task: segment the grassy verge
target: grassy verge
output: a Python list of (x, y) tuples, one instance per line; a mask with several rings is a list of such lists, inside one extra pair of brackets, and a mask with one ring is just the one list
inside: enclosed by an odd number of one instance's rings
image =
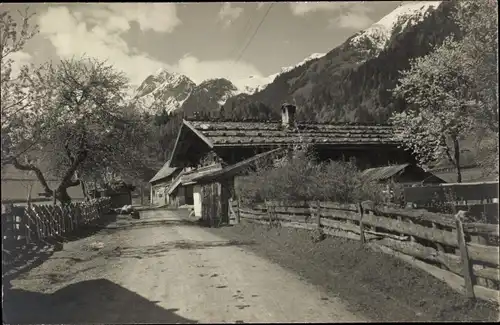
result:
[(342, 238), (330, 237), (315, 244), (311, 239), (311, 233), (305, 230), (285, 228), (268, 228), (264, 225), (243, 223), (232, 227), (212, 228), (206, 230), (229, 240), (252, 241), (258, 244), (246, 248), (265, 258), (269, 259), (294, 272), (305, 280), (317, 286), (332, 296), (338, 297), (347, 303), (352, 312), (363, 315), (369, 319), (379, 322), (392, 321), (396, 322), (409, 321), (498, 321), (498, 311), (493, 305), (483, 302), (471, 303), (462, 295), (450, 289), (447, 285), (421, 270), (415, 268), (393, 257), (367, 249), (361, 248), (359, 242)]

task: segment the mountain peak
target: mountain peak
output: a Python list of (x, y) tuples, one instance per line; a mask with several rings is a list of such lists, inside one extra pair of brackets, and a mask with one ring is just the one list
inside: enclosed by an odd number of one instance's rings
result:
[(326, 55), (326, 53), (313, 53), (298, 63), (294, 65), (290, 66), (282, 67), (279, 72), (270, 75), (266, 77), (253, 76), (249, 76), (245, 81), (245, 86), (241, 89), (238, 90), (242, 93), (251, 94), (263, 90), (266, 86), (273, 82), (279, 75), (290, 71), (312, 60), (318, 59)]
[(195, 83), (186, 76), (178, 73), (169, 71), (163, 68), (159, 68), (154, 74), (148, 76), (137, 89), (134, 96), (135, 102), (145, 110), (154, 113), (159, 107), (168, 112), (178, 109), (191, 93), (192, 89), (196, 86)]
[[(205, 80), (197, 85), (186, 76), (161, 68), (147, 78), (137, 90), (135, 97), (143, 102), (153, 113), (159, 109), (170, 111), (181, 109), (188, 114), (201, 110), (215, 112), (231, 97), (245, 98), (246, 101), (255, 101), (263, 99), (272, 106), (279, 102), (273, 92), (284, 92), (284, 99), (289, 98), (297, 99), (301, 104), (310, 104), (318, 102), (317, 109), (325, 109), (332, 106), (333, 98), (338, 98), (344, 95), (336, 93), (337, 89), (326, 85), (336, 84), (338, 78), (342, 77), (345, 70), (360, 66), (367, 60), (376, 58), (392, 41), (394, 35), (400, 34), (409, 27), (418, 25), (438, 8), (442, 1), (423, 1), (401, 5), (368, 28), (355, 34), (343, 44), (335, 48), (328, 53), (312, 53), (296, 64), (283, 67), (275, 73), (268, 76), (252, 75), (234, 82), (223, 78), (214, 78)], [(239, 99), (230, 100), (231, 108)], [(353, 113), (345, 112), (350, 118), (354, 119)], [(322, 78), (324, 82), (317, 84), (317, 80)], [(267, 87), (272, 84), (276, 86)]]
[(401, 31), (410, 25), (416, 24), (423, 20), (428, 12), (435, 9), (440, 5), (442, 1), (421, 1), (419, 2), (409, 3), (401, 5), (385, 16), (377, 22), (365, 30), (360, 32), (350, 39), (350, 43), (353, 45), (358, 45), (363, 42), (368, 40), (377, 50), (383, 50), (393, 35), (397, 30)]

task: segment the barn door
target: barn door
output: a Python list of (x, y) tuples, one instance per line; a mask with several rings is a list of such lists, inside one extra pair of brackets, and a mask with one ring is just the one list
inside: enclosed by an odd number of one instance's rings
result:
[(221, 212), (220, 199), (221, 201), (220, 185), (217, 183), (211, 183), (203, 186), (202, 191), (202, 218), (208, 226), (213, 227), (217, 227), (221, 216)]

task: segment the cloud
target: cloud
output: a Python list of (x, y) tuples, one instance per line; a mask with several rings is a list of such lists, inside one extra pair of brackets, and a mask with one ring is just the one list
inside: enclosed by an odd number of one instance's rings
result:
[(331, 28), (338, 27), (347, 29), (360, 30), (368, 27), (373, 24), (373, 20), (364, 13), (362, 12), (352, 12), (345, 15), (340, 16), (329, 20), (329, 27)]
[(249, 63), (241, 62), (235, 63), (234, 61), (228, 60), (201, 61), (197, 58), (191, 55), (185, 55), (173, 68), (178, 72), (186, 75), (192, 79), (195, 83), (199, 83), (206, 79), (217, 78), (225, 78), (233, 82), (238, 87), (244, 87), (247, 79), (252, 76), (262, 77), (262, 73), (255, 67)]
[[(131, 27), (128, 24), (130, 17), (122, 20), (111, 11), (101, 8), (88, 12), (83, 12), (83, 16), (88, 17), (91, 22), (98, 23), (92, 28), (83, 20), (77, 19), (78, 15), (72, 15), (66, 6), (51, 7), (39, 17), (39, 27), (41, 35), (47, 37), (55, 48), (59, 57), (63, 59), (85, 55), (98, 58), (102, 60), (108, 60), (118, 69), (125, 72), (133, 84), (138, 84), (148, 75), (148, 71), (154, 71), (165, 66), (165, 64), (148, 56), (146, 53), (136, 52), (129, 48), (128, 44), (121, 38), (120, 34)], [(138, 22), (143, 30), (151, 29), (165, 31), (171, 30), (172, 25), (168, 26), (164, 23), (155, 24), (153, 17), (150, 23), (143, 23), (139, 16)], [(125, 12), (123, 17), (127, 17)]]
[[(103, 6), (96, 7), (92, 10), (87, 9), (80, 12), (71, 13), (67, 7), (63, 6), (51, 7), (39, 17), (39, 27), (41, 35), (47, 38), (55, 48), (58, 56), (63, 59), (85, 55), (103, 60), (107, 60), (117, 69), (126, 73), (133, 85), (137, 86), (149, 75), (160, 69), (184, 74), (197, 83), (209, 78), (224, 77), (239, 85), (241, 84), (241, 80), (251, 75), (262, 75), (254, 66), (244, 62), (235, 63), (231, 61), (222, 60), (212, 61), (202, 61), (188, 53), (175, 64), (169, 64), (153, 58), (146, 53), (137, 48), (129, 46), (121, 36), (130, 28), (129, 23), (132, 19), (125, 12), (123, 16), (118, 16), (115, 11)], [(144, 31), (148, 29), (166, 32), (171, 31), (173, 24), (168, 27), (165, 23), (141, 22), (140, 18), (135, 19)]]
[(319, 11), (329, 11), (333, 12), (342, 10), (345, 7), (350, 5), (349, 3), (331, 2), (300, 2), (298, 3), (290, 3), (290, 8), (293, 14), (297, 16), (303, 16), (307, 14)]
[(355, 29), (357, 30), (365, 28), (371, 25), (373, 21), (366, 13), (373, 11), (366, 3), (358, 2), (346, 2), (342, 3), (338, 2), (303, 2), (301, 3), (290, 3), (290, 8), (293, 14), (297, 16), (304, 16), (316, 12), (323, 11), (329, 12), (336, 17), (329, 18), (329, 27), (338, 27), (348, 29)]
[(88, 7), (87, 14), (95, 20), (99, 21), (106, 20), (106, 27), (122, 31), (126, 31), (130, 29), (130, 22), (137, 22), (142, 31), (146, 31), (151, 30), (157, 32), (164, 32), (171, 33), (181, 22), (177, 15), (176, 5), (172, 3), (110, 3), (108, 4), (100, 4), (97, 6)]
[(232, 7), (231, 3), (227, 2), (225, 2), (220, 10), (218, 14), (219, 20), (223, 22), (225, 27), (229, 26), (243, 13), (244, 9), (242, 8)]

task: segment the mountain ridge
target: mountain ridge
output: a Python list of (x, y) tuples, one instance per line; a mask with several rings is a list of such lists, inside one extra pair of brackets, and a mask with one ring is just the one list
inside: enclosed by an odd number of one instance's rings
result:
[[(436, 45), (450, 32), (428, 33), (429, 20), (435, 20), (437, 15), (443, 21), (443, 1), (437, 1), (405, 4), (400, 6), (368, 28), (352, 35), (344, 42), (327, 53), (314, 53), (295, 65), (281, 68), (278, 72), (266, 77), (249, 77), (255, 86), (247, 86), (240, 90), (229, 80), (221, 78), (207, 80), (197, 85), (185, 76), (174, 74), (175, 78), (163, 78), (165, 84), (156, 84), (160, 77), (149, 76), (137, 90), (136, 101), (142, 100), (152, 114), (162, 109), (168, 112), (181, 111), (186, 115), (191, 115), (195, 112), (229, 117), (233, 118), (249, 116), (266, 119), (279, 117), (279, 108), (282, 102), (291, 102), (299, 107), (298, 117), (305, 120), (326, 121), (383, 121), (394, 108), (387, 90), (395, 85), (399, 71), (409, 66), (409, 59), (426, 54), (431, 48), (425, 41)], [(382, 62), (387, 65), (387, 59), (394, 52), (401, 54), (394, 66), (380, 67), (374, 70), (374, 64)], [(410, 44), (410, 48), (415, 49), (414, 53), (396, 48), (401, 42)], [(413, 33), (422, 26), (424, 35), (420, 40)], [(415, 43), (422, 43), (423, 50), (416, 48)], [(187, 80), (181, 85), (186, 88), (182, 90), (178, 79)], [(429, 25), (440, 27), (435, 22)], [(381, 107), (387, 105), (392, 107)]]

